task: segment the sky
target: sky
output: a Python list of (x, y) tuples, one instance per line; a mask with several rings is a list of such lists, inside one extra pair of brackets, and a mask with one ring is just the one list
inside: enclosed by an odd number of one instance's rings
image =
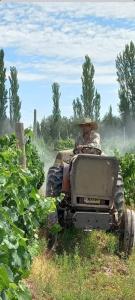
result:
[(8, 78), (10, 70), (10, 66), (14, 66), (18, 69), (19, 91), (19, 95), (23, 105), (21, 109), (22, 119), (26, 127), (32, 125), (34, 108), (37, 108), (37, 115), (39, 122), (44, 116), (46, 117), (51, 114), (53, 105), (52, 98), (52, 86), (53, 82), (59, 83), (61, 95), (60, 104), (61, 114), (68, 117), (73, 114), (72, 104), (73, 100), (81, 95), (81, 83), (82, 65), (85, 59), (85, 55), (89, 55), (96, 71), (94, 78), (96, 87), (101, 96), (101, 117), (103, 117), (108, 110), (110, 105), (112, 105), (113, 113), (118, 115), (118, 86), (116, 74), (115, 60), (118, 54), (124, 50), (125, 45), (131, 41), (135, 42), (135, 1), (121, 2), (100, 2), (70, 1), (64, 2), (23, 1), (2, 1), (0, 4), (0, 48), (4, 49), (5, 57), (5, 63)]

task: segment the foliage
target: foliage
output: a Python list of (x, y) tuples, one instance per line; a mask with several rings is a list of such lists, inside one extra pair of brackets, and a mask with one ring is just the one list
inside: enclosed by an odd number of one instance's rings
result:
[(117, 126), (117, 117), (114, 116), (112, 112), (112, 106), (110, 105), (108, 113), (105, 115), (103, 120), (104, 124), (105, 125), (109, 127), (110, 126), (112, 128), (116, 126)]
[(95, 71), (94, 68), (93, 64), (92, 64), (89, 56), (87, 54), (85, 57), (85, 61), (82, 67), (83, 68), (82, 81), (82, 94), (81, 98), (83, 105), (84, 112), (84, 116), (87, 117), (93, 118), (93, 108), (94, 90), (95, 90), (94, 85), (94, 81), (93, 79)]
[(48, 144), (52, 142), (53, 138), (53, 116), (51, 115), (46, 118), (43, 118), (41, 122), (41, 135), (43, 138), (45, 143), (49, 143)]
[(83, 105), (84, 116), (93, 119), (95, 116), (95, 111), (96, 113), (96, 117), (100, 115), (100, 96), (95, 89), (94, 80), (94, 76), (95, 72), (94, 67), (89, 56), (87, 54), (85, 57), (85, 61), (82, 67), (83, 71), (81, 79), (82, 79), (82, 93), (81, 98)]
[(79, 98), (77, 96), (77, 98), (73, 100), (73, 105), (74, 119), (81, 119), (83, 116), (83, 109), (82, 104)]
[(37, 237), (37, 230), (40, 224), (45, 221), (48, 213), (55, 210), (55, 205), (53, 199), (44, 199), (39, 196), (37, 188), (43, 181), (43, 173), (42, 166), (35, 151), (32, 147), (30, 141), (27, 145), (27, 162), (28, 168), (24, 171), (19, 165), (19, 161), (20, 151), (16, 149), (16, 141), (14, 136), (9, 137), (5, 136), (0, 139), (0, 201), (1, 205), (0, 210), (0, 296), (2, 300), (7, 299), (11, 300), (26, 299), (31, 299), (26, 290), (20, 283), (21, 278), (26, 277), (30, 268), (31, 256), (28, 246), (32, 244), (33, 240)]
[[(59, 124), (61, 126), (59, 127), (60, 133), (60, 139), (64, 140), (69, 139), (75, 138), (78, 133), (79, 126), (76, 126), (76, 120), (73, 118), (61, 117)], [(43, 137), (45, 144), (54, 145), (55, 141), (56, 142), (54, 139), (54, 134), (53, 129), (54, 131), (53, 122), (53, 116), (49, 116), (49, 117), (42, 119), (41, 124), (41, 136)]]
[(117, 56), (116, 63), (118, 81), (120, 86), (119, 91), (119, 97), (120, 99), (119, 108), (123, 122), (125, 123), (130, 119), (135, 119), (135, 46), (133, 42), (131, 41), (129, 45), (127, 44), (126, 43), (124, 51)]
[(94, 120), (96, 120), (98, 122), (100, 119), (100, 114), (101, 104), (100, 106), (101, 99), (100, 95), (97, 91), (96, 89), (95, 94), (95, 96), (93, 102), (93, 106), (94, 106), (93, 110)]
[[(113, 145), (117, 138), (117, 144), (119, 144), (120, 136), (121, 138), (121, 140), (124, 133), (123, 129), (124, 130), (121, 125), (122, 125), (121, 122), (120, 118), (115, 116), (112, 111), (112, 107), (110, 104), (109, 110), (105, 115), (101, 122), (100, 126), (100, 130), (101, 132), (102, 138), (107, 138), (107, 143), (108, 145), (111, 141), (110, 142), (111, 137), (113, 141), (112, 145)], [(115, 140), (114, 138), (115, 136)]]
[(74, 133), (73, 122), (73, 118), (62, 117), (60, 121), (60, 138), (64, 140), (65, 138), (65, 140), (72, 137)]
[(39, 158), (38, 153), (35, 146), (34, 147), (33, 144), (29, 143), (26, 143), (26, 150), (27, 162), (27, 166), (33, 176), (33, 186), (34, 186), (38, 189), (40, 188), (44, 180), (44, 172), (43, 168), (44, 166), (42, 162), (41, 162)]
[(126, 205), (130, 206), (134, 208), (135, 208), (135, 144), (133, 141), (129, 143), (129, 141), (124, 147), (122, 141), (112, 139), (111, 143), (110, 144), (104, 143), (102, 147), (105, 153), (105, 154), (113, 156), (115, 155), (119, 161), (121, 169), (123, 179), (124, 183), (124, 187), (125, 201)]
[(7, 101), (7, 91), (5, 86), (6, 78), (6, 68), (4, 66), (4, 53), (3, 49), (0, 49), (0, 132), (2, 135), (3, 131), (3, 122), (6, 118)]
[(106, 234), (105, 232), (99, 231), (94, 230), (90, 232), (85, 232), (82, 230), (73, 228), (69, 228), (60, 234), (59, 239), (58, 253), (60, 253), (61, 254), (65, 252), (69, 254), (74, 256), (76, 254), (76, 250), (77, 250), (80, 257), (84, 259), (93, 257), (95, 255), (99, 255), (100, 257), (101, 252), (104, 253), (109, 253), (113, 254), (117, 252), (118, 250), (118, 241), (117, 237), (110, 233)]
[(134, 207), (135, 207), (135, 154), (131, 153), (127, 153), (123, 156), (119, 156), (120, 164), (121, 166), (124, 183), (125, 195), (126, 204), (131, 206)]
[(10, 90), (10, 118), (11, 126), (15, 127), (15, 123), (20, 121), (21, 115), (20, 111), (21, 107), (21, 103), (18, 94), (19, 87), (17, 75), (17, 69), (14, 67), (10, 67), (10, 74), (9, 78), (10, 86), (9, 92)]
[(74, 141), (72, 139), (68, 139), (64, 140), (60, 139), (60, 141), (59, 139), (55, 145), (55, 149), (60, 150), (73, 149), (74, 147)]

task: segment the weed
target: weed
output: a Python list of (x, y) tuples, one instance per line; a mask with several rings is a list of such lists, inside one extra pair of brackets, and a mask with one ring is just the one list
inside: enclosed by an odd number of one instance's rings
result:
[(34, 290), (34, 299), (37, 300), (103, 300), (134, 300), (135, 290), (135, 254), (132, 254), (130, 258), (126, 260), (120, 259), (116, 254), (118, 242), (116, 236), (110, 233), (106, 233), (101, 231), (94, 231), (89, 234), (84, 234), (82, 231), (71, 229), (62, 233), (60, 237), (61, 243), (59, 246), (58, 252), (49, 257), (44, 255), (41, 255), (35, 259), (32, 268), (28, 283), (31, 282), (31, 290)]

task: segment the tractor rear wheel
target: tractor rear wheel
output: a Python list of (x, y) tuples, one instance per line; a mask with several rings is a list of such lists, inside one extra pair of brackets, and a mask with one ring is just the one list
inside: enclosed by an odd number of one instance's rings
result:
[(128, 209), (126, 209), (123, 215), (122, 220), (120, 226), (119, 243), (119, 245), (120, 251), (124, 252), (126, 255), (126, 256), (130, 255), (132, 251), (135, 246), (135, 211)]
[(51, 197), (56, 197), (60, 195), (62, 190), (63, 173), (63, 168), (62, 166), (56, 167), (54, 166), (50, 168), (49, 169), (47, 177), (46, 192), (46, 196)]
[[(52, 167), (50, 167), (47, 175), (46, 194), (47, 197), (56, 197), (60, 196), (62, 190), (63, 172), (63, 167), (61, 166), (58, 167), (54, 166)], [(54, 213), (50, 213), (48, 217), (47, 226), (48, 235), (47, 233), (48, 246), (48, 250), (55, 251), (55, 250), (57, 246), (57, 238), (58, 234), (52, 233), (51, 230), (52, 226), (58, 223), (58, 210), (56, 207), (56, 211)]]

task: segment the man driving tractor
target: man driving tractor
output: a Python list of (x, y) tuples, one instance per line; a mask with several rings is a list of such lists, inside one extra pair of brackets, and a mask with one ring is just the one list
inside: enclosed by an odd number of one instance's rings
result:
[(98, 127), (97, 123), (91, 120), (92, 119), (85, 118), (84, 120), (78, 123), (79, 126), (81, 130), (81, 133), (77, 139), (75, 143), (74, 152), (74, 154), (82, 153), (95, 154), (99, 154), (100, 156), (101, 152), (100, 135), (96, 131)]

